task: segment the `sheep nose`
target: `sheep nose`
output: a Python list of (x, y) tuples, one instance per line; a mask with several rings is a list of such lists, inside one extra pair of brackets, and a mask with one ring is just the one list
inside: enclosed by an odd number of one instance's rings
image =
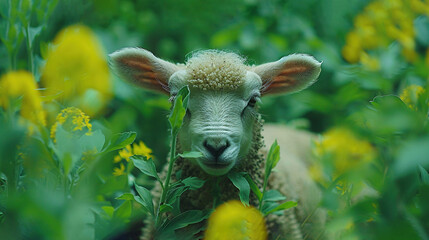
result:
[(218, 158), (230, 145), (229, 141), (226, 139), (214, 138), (210, 138), (206, 140), (205, 140), (203, 144), (204, 146), (211, 155), (216, 159), (218, 159)]

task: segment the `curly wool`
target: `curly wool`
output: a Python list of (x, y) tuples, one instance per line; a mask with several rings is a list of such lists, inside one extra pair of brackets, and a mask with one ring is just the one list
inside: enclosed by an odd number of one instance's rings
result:
[(205, 51), (201, 51), (194, 53), (186, 63), (186, 70), (190, 78), (187, 82), (192, 86), (204, 90), (232, 90), (236, 89), (242, 85), (246, 74), (247, 67), (244, 63), (245, 59), (234, 53), (212, 50)]

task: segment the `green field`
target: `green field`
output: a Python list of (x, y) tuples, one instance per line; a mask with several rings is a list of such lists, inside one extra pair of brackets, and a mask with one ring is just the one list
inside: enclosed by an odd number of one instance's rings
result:
[[(258, 105), (265, 122), (281, 124), (314, 133), (317, 137), (311, 150), (315, 161), (308, 171), (322, 190), (321, 207), (327, 209), (328, 217), (325, 229), (334, 239), (429, 240), (429, 0), (299, 0), (207, 0), (203, 1), (189, 0), (0, 0), (0, 147), (0, 239), (50, 239), (54, 240), (85, 239), (139, 239), (146, 215), (154, 211), (149, 190), (153, 188), (169, 154), (174, 130), (182, 124), (169, 122), (168, 116), (176, 116), (168, 96), (138, 88), (120, 79), (110, 70), (108, 54), (125, 47), (141, 47), (170, 62), (183, 63), (196, 50), (218, 49), (241, 54), (250, 66), (274, 61), (293, 53), (306, 53), (323, 62), (319, 81), (304, 91), (289, 95), (264, 97)], [(187, 106), (176, 100), (177, 112), (184, 111)], [(183, 185), (189, 189), (198, 188), (199, 181)]]

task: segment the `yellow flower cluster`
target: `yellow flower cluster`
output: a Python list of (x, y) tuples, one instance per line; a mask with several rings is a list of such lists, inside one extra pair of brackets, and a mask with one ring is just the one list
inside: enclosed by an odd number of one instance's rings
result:
[(378, 0), (371, 3), (365, 8), (363, 12), (354, 19), (354, 28), (346, 37), (346, 44), (342, 50), (342, 54), (349, 63), (356, 63), (360, 62), (370, 70), (378, 70), (380, 66), (377, 58), (372, 57), (367, 50), (372, 50), (389, 45), (391, 42), (396, 41), (401, 45), (404, 57), (409, 61), (414, 61), (417, 56), (415, 49), (415, 31), (413, 22), (416, 17), (421, 14), (425, 14), (429, 17), (429, 1), (413, 0), (406, 1), (402, 0)]
[(237, 200), (233, 200), (225, 203), (216, 208), (214, 212), (211, 215), (208, 221), (208, 226), (205, 235), (205, 240), (240, 240), (249, 239), (260, 240), (267, 239), (267, 232), (264, 219), (261, 213), (253, 207), (247, 207)]
[(42, 103), (38, 88), (33, 76), (31, 73), (24, 71), (18, 71), (14, 72), (10, 72), (4, 75), (0, 79), (0, 107), (3, 107), (5, 109), (9, 109), (11, 106), (10, 100), (18, 98), (23, 96), (21, 108), (20, 113), (22, 117), (34, 123), (34, 124), (45, 125), (46, 124), (44, 111), (42, 107)]
[(92, 134), (92, 125), (90, 122), (90, 118), (83, 112), (79, 109), (75, 107), (70, 107), (65, 109), (64, 109), (57, 115), (55, 124), (51, 128), (50, 136), (54, 139), (54, 142), (56, 142), (55, 135), (56, 137), (56, 128), (60, 125), (67, 131), (71, 132), (76, 131), (84, 131), (88, 135)]
[(127, 162), (129, 162), (131, 156), (137, 155), (141, 155), (147, 157), (149, 160), (149, 158), (153, 158), (152, 151), (152, 150), (145, 145), (143, 141), (140, 141), (138, 144), (136, 143), (128, 145), (123, 149), (119, 151), (119, 154), (114, 157), (114, 163), (118, 163), (120, 163), (120, 165), (119, 167), (115, 167), (113, 170), (113, 175), (116, 176), (124, 175), (125, 173), (125, 165), (120, 161), (124, 160)]
[(125, 174), (125, 167), (123, 163), (120, 163), (120, 167), (119, 168), (115, 167), (113, 170), (113, 175), (116, 176), (120, 176)]
[[(316, 142), (315, 152), (319, 157), (328, 159), (334, 168), (333, 174), (335, 178), (372, 161), (376, 156), (376, 152), (373, 146), (368, 142), (359, 138), (351, 131), (343, 127), (338, 127), (330, 130), (325, 133), (320, 141)], [(309, 170), (316, 179), (322, 175), (314, 169)]]
[(400, 99), (411, 109), (415, 110), (419, 110), (418, 109), (419, 102), (421, 102), (421, 98), (425, 98), (426, 92), (426, 91), (422, 86), (414, 85), (410, 85), (404, 89), (400, 95)]
[(46, 59), (46, 64), (42, 71), (41, 82), (46, 89), (45, 94), (55, 96), (66, 105), (76, 106), (92, 116), (100, 111), (111, 97), (111, 86), (107, 62), (99, 43), (94, 35), (89, 28), (79, 25), (75, 25), (62, 30), (54, 40), (54, 47), (49, 50)]

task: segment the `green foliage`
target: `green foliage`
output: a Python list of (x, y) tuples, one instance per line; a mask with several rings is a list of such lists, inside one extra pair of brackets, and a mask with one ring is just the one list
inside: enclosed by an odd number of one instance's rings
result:
[[(279, 203), (277, 202), (286, 200), (286, 197), (284, 196), (278, 191), (274, 189), (266, 190), (267, 185), (269, 177), (272, 171), (279, 161), (280, 159), (280, 148), (276, 140), (271, 146), (266, 159), (265, 168), (263, 187), (262, 192), (256, 184), (248, 174), (244, 174), (243, 178), (246, 182), (247, 188), (245, 189), (247, 194), (249, 186), (252, 191), (258, 199), (259, 203), (259, 209), (265, 216), (272, 213), (281, 214), (283, 210), (289, 209), (289, 208), (297, 206), (297, 203), (294, 201), (290, 201)], [(241, 189), (239, 193), (242, 194), (242, 190)], [(238, 186), (235, 184), (236, 188)], [(240, 195), (240, 200), (242, 196)]]
[(250, 189), (250, 185), (249, 184), (244, 176), (246, 173), (229, 172), (228, 177), (234, 185), (239, 191), (239, 194), (240, 200), (245, 206), (249, 206)]
[(227, 175), (235, 187), (239, 190), (239, 194), (240, 200), (245, 206), (249, 206), (250, 190), (254, 193), (257, 198), (259, 202), (259, 209), (265, 216), (272, 213), (281, 214), (283, 210), (293, 207), (297, 206), (297, 203), (294, 201), (290, 201), (279, 203), (277, 202), (286, 200), (286, 197), (284, 196), (278, 191), (274, 189), (266, 190), (267, 185), (269, 177), (272, 171), (279, 161), (280, 159), (280, 148), (276, 140), (271, 146), (266, 160), (265, 167), (265, 171), (262, 192), (258, 187), (249, 174), (244, 172), (240, 172), (240, 173), (232, 171)]
[(188, 102), (189, 94), (189, 89), (186, 85), (185, 87), (181, 88), (175, 97), (175, 101), (171, 112), (168, 120), (169, 120), (170, 125), (172, 133), (172, 137), (175, 138), (177, 135), (182, 125), (184, 116), (185, 116)]
[[(159, 206), (154, 211), (153, 200), (150, 191), (142, 186), (135, 184), (136, 189), (139, 195), (135, 197), (135, 200), (142, 205), (147, 212), (154, 217), (156, 226), (155, 238), (159, 239), (172, 238), (177, 238), (175, 231), (186, 227), (191, 224), (198, 223), (208, 218), (210, 212), (205, 212), (197, 210), (191, 210), (181, 213), (179, 204), (181, 196), (185, 191), (199, 189), (204, 185), (205, 181), (193, 176), (170, 184), (170, 180), (172, 172), (172, 168), (175, 160), (179, 157), (190, 158), (196, 158), (201, 157), (201, 152), (187, 152), (176, 155), (175, 148), (177, 135), (182, 125), (186, 111), (189, 94), (189, 88), (185, 85), (178, 93), (175, 98), (173, 106), (169, 117), (169, 121), (171, 126), (171, 133), (172, 143), (170, 151), (171, 155), (167, 176), (163, 182), (158, 175), (154, 162), (150, 159), (143, 156), (134, 156), (130, 157), (136, 167), (144, 174), (156, 178), (162, 187), (162, 194), (156, 205)], [(167, 218), (166, 213), (174, 213), (175, 217), (171, 219)]]
[(144, 156), (140, 156), (136, 155), (138, 156), (133, 156), (129, 159), (134, 163), (134, 166), (138, 168), (141, 172), (149, 176), (156, 178), (161, 184), (164, 189), (162, 182), (157, 173), (155, 165), (152, 159), (148, 159)]

